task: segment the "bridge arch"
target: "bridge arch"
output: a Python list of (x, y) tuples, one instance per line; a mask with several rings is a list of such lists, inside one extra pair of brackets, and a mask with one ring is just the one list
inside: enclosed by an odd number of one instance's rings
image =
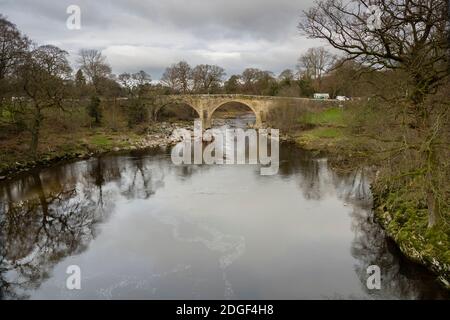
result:
[(243, 106), (252, 112), (255, 116), (255, 123), (256, 127), (260, 127), (262, 122), (261, 120), (261, 116), (260, 111), (251, 104), (246, 101), (242, 101), (238, 99), (232, 99), (228, 100), (222, 101), (209, 110), (208, 114), (207, 119), (205, 119), (206, 124), (209, 128), (211, 126), (214, 113), (219, 109), (224, 106), (228, 104), (237, 104)]
[(185, 106), (188, 106), (190, 110), (195, 112), (196, 118), (198, 118), (202, 119), (202, 112), (193, 104), (188, 101), (168, 101), (170, 102), (160, 105), (154, 112), (154, 119), (157, 120), (163, 110), (171, 107), (180, 108), (180, 110), (182, 110), (181, 108)]

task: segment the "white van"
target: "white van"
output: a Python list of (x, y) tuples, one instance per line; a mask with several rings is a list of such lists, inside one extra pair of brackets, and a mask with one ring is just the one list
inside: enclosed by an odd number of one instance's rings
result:
[(324, 100), (326, 99), (330, 99), (330, 95), (327, 93), (315, 93), (314, 95), (314, 99), (320, 99)]

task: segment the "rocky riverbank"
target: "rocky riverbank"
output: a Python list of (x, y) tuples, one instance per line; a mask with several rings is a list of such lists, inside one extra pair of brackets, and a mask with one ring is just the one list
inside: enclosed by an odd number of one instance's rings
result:
[(424, 266), (435, 274), (438, 280), (445, 289), (450, 290), (450, 252), (448, 236), (448, 232), (437, 229), (427, 229), (427, 208), (412, 207), (406, 203), (395, 200), (396, 196), (394, 191), (389, 191), (387, 186), (379, 186), (376, 181), (373, 185), (372, 190), (374, 201), (374, 215), (376, 220), (382, 227), (385, 231), (388, 237), (392, 239), (398, 246), (402, 253), (410, 260)]
[[(86, 159), (108, 153), (150, 149), (160, 147), (167, 147), (175, 144), (180, 141), (180, 137), (173, 137), (172, 134), (175, 129), (182, 129), (193, 130), (193, 125), (192, 121), (177, 121), (175, 122), (157, 122), (142, 126), (133, 130), (116, 132), (99, 129), (81, 133), (78, 137), (66, 136), (62, 133), (57, 135), (50, 135), (45, 142), (44, 152), (41, 151), (36, 158), (31, 158), (27, 153), (27, 149), (14, 155), (9, 157), (0, 164), (0, 181), (13, 178), (17, 175), (27, 172), (35, 168), (39, 168), (52, 166), (62, 162)], [(228, 120), (217, 120), (214, 125), (221, 126), (230, 124)]]
[(52, 166), (62, 162), (86, 159), (108, 153), (150, 149), (160, 147), (167, 147), (175, 144), (179, 141), (171, 135), (175, 129), (191, 129), (192, 125), (188, 122), (177, 122), (175, 123), (163, 122), (161, 123), (155, 123), (142, 128), (140, 134), (130, 133), (131, 134), (121, 133), (114, 134), (108, 133), (97, 133), (95, 136), (82, 138), (80, 142), (74, 142), (74, 144), (69, 150), (55, 145), (47, 152), (40, 155), (38, 159), (29, 159), (25, 156), (13, 162), (3, 164), (0, 173), (0, 181), (12, 178), (20, 174), (25, 173), (35, 168), (40, 168)]

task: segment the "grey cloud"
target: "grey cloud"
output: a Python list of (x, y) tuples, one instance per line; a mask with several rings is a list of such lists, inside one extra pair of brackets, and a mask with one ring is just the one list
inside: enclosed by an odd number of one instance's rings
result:
[[(229, 75), (240, 72), (247, 67), (257, 67), (278, 72), (287, 67), (294, 67), (298, 55), (309, 47), (321, 44), (301, 37), (296, 28), (301, 11), (311, 5), (313, 0), (300, 1), (284, 0), (163, 0), (130, 0), (126, 1), (112, 0), (41, 0), (37, 1), (25, 0), (0, 0), (0, 12), (6, 15), (34, 40), (41, 44), (50, 43), (57, 45), (70, 52), (72, 62), (80, 48), (98, 48), (104, 51), (116, 73), (143, 69), (151, 73), (154, 79), (159, 78), (166, 66), (183, 58), (192, 64), (203, 63), (214, 63), (225, 67)], [(80, 5), (82, 12), (82, 29), (78, 31), (67, 30), (65, 23), (67, 18), (66, 7), (72, 4)]]

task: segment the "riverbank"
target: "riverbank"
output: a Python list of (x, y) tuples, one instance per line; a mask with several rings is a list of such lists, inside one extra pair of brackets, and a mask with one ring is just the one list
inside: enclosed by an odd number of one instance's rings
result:
[[(399, 195), (411, 195), (412, 191), (406, 186), (399, 190), (391, 190), (392, 186), (378, 177), (372, 184), (372, 191), (374, 199), (374, 217), (385, 231), (387, 236), (395, 242), (405, 257), (414, 262), (423, 265), (435, 274), (440, 284), (450, 291), (450, 229), (446, 223), (432, 228), (427, 228), (428, 218), (427, 209), (420, 197), (411, 197), (412, 201), (401, 201)], [(375, 155), (369, 152), (369, 146), (376, 141), (363, 137), (354, 135), (348, 129), (344, 120), (344, 110), (333, 108), (320, 113), (308, 115), (301, 120), (307, 129), (294, 131), (284, 137), (285, 140), (293, 142), (305, 149), (329, 155), (331, 165), (343, 170), (350, 170), (356, 166), (374, 166), (380, 170), (383, 166), (383, 162)]]
[(107, 153), (148, 149), (158, 147), (170, 146), (177, 142), (170, 136), (175, 128), (190, 128), (191, 124), (188, 122), (162, 122), (160, 123), (153, 123), (133, 130), (123, 131), (115, 131), (110, 129), (100, 128), (87, 129), (73, 134), (58, 133), (46, 135), (42, 140), (38, 156), (34, 158), (29, 155), (27, 151), (27, 137), (20, 135), (9, 141), (2, 141), (1, 146), (3, 150), (9, 150), (0, 156), (0, 180), (10, 179), (19, 174), (24, 173), (34, 168), (51, 166), (64, 161), (69, 161), (79, 159), (85, 159)]
[(450, 290), (450, 245), (448, 235), (450, 230), (442, 228), (427, 228), (428, 218), (427, 208), (421, 207), (419, 205), (398, 200), (398, 192), (408, 192), (406, 188), (403, 190), (390, 190), (389, 186), (376, 182), (372, 185), (372, 190), (374, 201), (374, 215), (376, 220), (382, 227), (390, 238), (395, 241), (403, 254), (413, 262), (423, 265), (436, 274), (439, 282), (448, 290)]

